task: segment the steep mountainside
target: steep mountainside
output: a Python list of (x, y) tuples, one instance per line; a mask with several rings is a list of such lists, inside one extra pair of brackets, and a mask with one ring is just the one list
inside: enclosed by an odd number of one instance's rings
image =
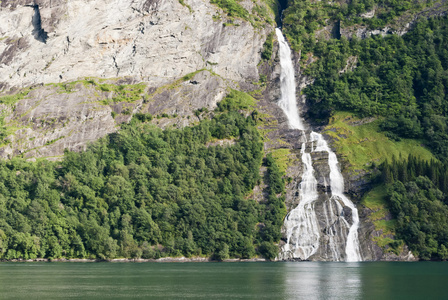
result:
[[(2, 102), (6, 141), (0, 151), (3, 158), (23, 154), (27, 157), (60, 156), (65, 148), (72, 150), (82, 150), (87, 143), (116, 130), (116, 125), (130, 120), (131, 115), (137, 111), (161, 114), (177, 115), (178, 119), (160, 122), (183, 125), (188, 124), (187, 116), (193, 116), (193, 111), (203, 107), (213, 109), (224, 96), (228, 87), (244, 87), (251, 89), (252, 82), (257, 82), (259, 77), (257, 68), (266, 34), (273, 29), (268, 23), (258, 26), (242, 19), (229, 16), (218, 7), (202, 0), (189, 1), (187, 6), (176, 0), (106, 1), (1, 1), (0, 17), (0, 90), (4, 95), (13, 94), (24, 88), (31, 88)], [(261, 6), (250, 1), (241, 2), (249, 11), (262, 6), (266, 18), (275, 19), (274, 15), (264, 2)]]
[[(387, 191), (381, 175), (392, 171), (379, 165), (395, 156), (413, 154), (419, 162), (414, 164), (427, 166), (435, 157), (423, 144), (423, 127), (430, 136), (443, 140), (445, 116), (432, 113), (445, 98), (447, 55), (444, 34), (439, 28), (447, 9), (447, 1), (362, 1), (190, 0), (2, 0), (0, 4), (0, 155), (0, 259), (76, 257), (82, 258), (139, 257), (155, 258), (170, 255), (201, 255), (223, 259), (228, 257), (249, 258), (259, 254), (273, 260), (289, 240), (282, 218), (299, 204), (306, 165), (303, 154), (309, 154), (313, 188), (319, 194), (314, 204), (321, 232), (320, 247), (311, 260), (345, 259), (344, 252), (353, 210), (336, 198), (336, 207), (327, 208), (331, 188), (330, 148), (316, 152), (318, 142), (328, 140), (338, 156), (345, 183), (343, 192), (352, 199), (360, 212), (359, 243), (362, 260), (414, 260), (414, 255), (396, 234), (412, 232), (406, 242), (426, 240), (422, 230), (402, 225), (408, 216), (398, 215), (401, 208), (409, 215), (416, 214), (412, 205), (403, 204), (407, 190), (397, 183), (390, 191), (401, 195), (394, 198)], [(274, 31), (281, 7), (286, 8), (283, 12), (283, 31), (291, 47), (298, 108), (307, 125), (302, 130), (292, 129), (279, 104), (281, 82), (278, 43)], [(428, 232), (425, 249), (425, 260), (436, 256), (448, 258), (447, 247), (434, 241), (443, 238)], [(395, 178), (417, 181), (406, 185), (420, 189), (430, 185), (415, 172), (408, 176), (402, 170), (405, 163), (391, 163)], [(437, 200), (433, 207), (440, 207), (444, 197), (436, 188), (445, 183), (444, 166), (432, 162), (439, 169), (432, 179), (438, 181), (424, 200)], [(433, 87), (430, 107), (424, 103), (426, 90), (411, 95), (423, 76)], [(409, 43), (413, 28), (417, 31), (416, 47)], [(429, 57), (433, 72), (428, 70), (420, 57)], [(327, 239), (340, 241), (331, 250)], [(424, 206), (418, 219), (426, 220)], [(390, 211), (387, 198), (397, 205)], [(327, 256), (332, 251), (343, 255)], [(428, 47), (418, 44), (423, 39)], [(192, 131), (200, 135), (191, 138)]]

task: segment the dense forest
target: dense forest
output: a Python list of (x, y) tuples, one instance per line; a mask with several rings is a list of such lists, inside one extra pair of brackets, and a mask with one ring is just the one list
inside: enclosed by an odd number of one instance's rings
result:
[[(313, 55), (314, 62), (305, 68), (304, 73), (316, 80), (304, 90), (309, 106), (308, 117), (319, 124), (326, 124), (331, 116), (337, 111), (348, 111), (360, 117), (373, 117), (381, 121), (380, 128), (391, 140), (410, 138), (419, 140), (433, 152), (438, 160), (429, 161), (421, 160), (413, 156), (405, 157), (397, 157), (381, 166), (382, 174), (378, 183), (387, 189), (386, 204), (396, 220), (395, 226), (397, 246), (403, 240), (416, 255), (423, 260), (436, 259), (448, 260), (448, 126), (448, 17), (421, 18), (405, 35), (372, 36), (361, 40), (354, 36), (350, 39), (343, 37), (328, 40), (322, 39), (318, 41), (306, 31), (313, 32), (322, 24), (310, 25), (309, 21), (318, 22), (319, 16), (315, 19), (316, 9), (310, 4), (307, 10), (300, 15), (309, 28), (300, 28), (300, 22), (295, 22), (298, 12), (293, 5), (285, 17), (286, 30), (293, 45), (300, 45), (310, 53), (304, 55)], [(345, 23), (354, 22), (352, 10), (359, 13), (368, 9), (367, 1), (359, 1), (348, 6)], [(402, 9), (393, 9), (391, 5), (388, 16), (387, 9), (370, 21), (381, 25), (392, 18), (390, 14), (401, 13)], [(406, 6), (404, 10), (409, 10), (413, 4), (403, 1), (395, 5)], [(307, 5), (308, 1), (295, 1), (296, 7)], [(319, 12), (323, 19), (328, 18), (323, 14), (333, 11), (329, 9)], [(356, 10), (356, 5), (361, 8)]]
[[(444, 17), (420, 21), (413, 30), (401, 37), (396, 35), (384, 37), (377, 36), (361, 40), (354, 38), (350, 40), (345, 39), (325, 41), (317, 43), (314, 54), (321, 58), (307, 71), (316, 79), (313, 85), (304, 90), (311, 106), (309, 114), (315, 120), (326, 121), (335, 110), (353, 111), (361, 116), (377, 116), (385, 118), (381, 126), (391, 138), (397, 139), (401, 137), (422, 139), (442, 161), (448, 157), (448, 134), (447, 119), (448, 95), (447, 91), (448, 81), (448, 19)], [(341, 73), (347, 66), (349, 57), (357, 61), (353, 71)]]
[[(118, 257), (150, 259), (171, 256), (200, 256), (223, 260), (230, 257), (249, 258), (259, 255), (271, 260), (277, 256), (283, 219), (286, 214), (284, 176), (272, 155), (264, 153), (262, 140), (257, 129), (257, 114), (247, 114), (253, 107), (253, 99), (245, 94), (232, 89), (211, 116), (192, 127), (162, 130), (151, 124), (152, 115), (136, 113), (129, 124), (122, 124), (120, 130), (90, 145), (87, 150), (79, 153), (66, 151), (62, 161), (53, 162), (42, 159), (32, 162), (17, 157), (0, 163), (0, 259), (69, 258), (109, 259)], [(319, 125), (325, 124), (336, 111), (347, 111), (362, 117), (373, 117), (381, 122), (380, 128), (392, 141), (407, 138), (419, 140), (433, 152), (438, 160), (424, 161), (412, 156), (395, 158), (382, 164), (377, 183), (387, 189), (386, 202), (396, 221), (397, 244), (403, 240), (416, 255), (423, 259), (448, 259), (448, 17), (420, 18), (405, 35), (370, 36), (364, 39), (340, 37), (339, 27), (364, 26), (368, 29), (378, 29), (390, 24), (399, 17), (431, 6), (437, 1), (421, 1), (355, 0), (344, 3), (306, 0), (290, 0), (284, 13), (283, 29), (293, 49), (301, 52), (303, 72), (315, 81), (304, 90), (309, 107), (308, 118)], [(213, 0), (227, 15), (228, 19), (224, 26), (233, 26), (236, 18), (248, 21), (256, 28), (272, 23), (278, 2), (270, 0), (263, 5), (255, 5), (250, 12), (235, 0)], [(261, 56), (266, 63), (272, 59), (274, 33), (267, 36)], [(256, 185), (265, 186), (262, 200), (255, 201), (252, 193)], [(7, 135), (0, 116), (0, 140)], [(332, 31), (329, 38), (320, 38), (328, 28)], [(374, 9), (374, 17), (362, 16)], [(263, 164), (266, 174), (259, 173)], [(198, 117), (204, 110), (194, 112)]]
[[(313, 52), (316, 45), (317, 40), (323, 40), (319, 35), (329, 28), (333, 27), (333, 36), (338, 36), (338, 28), (356, 25), (366, 26), (369, 29), (382, 29), (387, 26), (392, 27), (397, 24), (397, 18), (405, 14), (414, 13), (435, 5), (438, 1), (434, 0), (422, 1), (404, 0), (400, 1), (392, 0), (366, 0), (336, 1), (330, 2), (324, 1), (302, 0), (288, 0), (288, 6), (283, 13), (284, 17), (282, 22), (284, 30), (293, 49), (304, 53)], [(368, 17), (364, 13), (374, 12), (374, 14)]]
[(448, 170), (445, 164), (435, 161), (421, 161), (411, 155), (406, 159), (402, 158), (394, 159), (390, 162), (385, 162), (382, 166), (382, 180), (388, 186), (387, 199), (391, 212), (397, 220), (396, 229), (398, 238), (404, 240), (414, 254), (425, 260), (434, 259), (448, 260)]
[[(273, 259), (278, 251), (274, 243), (280, 240), (280, 227), (286, 211), (283, 198), (284, 184), (281, 173), (271, 155), (266, 158), (267, 200), (259, 203), (248, 197), (255, 185), (260, 183), (260, 169), (263, 158), (262, 144), (253, 116), (246, 117), (234, 110), (227, 110), (235, 104), (235, 97), (227, 97), (215, 117), (192, 127), (162, 130), (147, 122), (152, 117), (141, 114), (136, 115), (129, 124), (124, 124), (120, 131), (100, 140), (81, 153), (66, 152), (61, 162), (42, 161), (28, 162), (19, 158), (0, 162), (0, 259), (66, 258), (87, 258), (100, 259), (120, 257), (135, 258), (158, 258), (164, 256), (206, 256), (221, 260), (229, 257), (248, 258), (260, 255)], [(218, 139), (229, 139), (233, 144), (226, 146), (213, 145)]]

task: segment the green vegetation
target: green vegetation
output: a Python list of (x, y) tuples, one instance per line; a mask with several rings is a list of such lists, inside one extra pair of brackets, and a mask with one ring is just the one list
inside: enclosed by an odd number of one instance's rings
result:
[(411, 250), (423, 260), (436, 259), (440, 259), (444, 260), (448, 259), (448, 207), (444, 201), (447, 196), (434, 186), (434, 184), (426, 177), (420, 176), (415, 179), (404, 184), (400, 181), (396, 181), (390, 186), (388, 196), (389, 205), (392, 212), (397, 218), (397, 236), (403, 239), (409, 246)]
[[(421, 10), (426, 7), (429, 7), (440, 1), (434, 0), (424, 1), (402, 0), (398, 1), (388, 0), (385, 1), (381, 0), (361, 0), (359, 1), (352, 1), (348, 4), (343, 4), (339, 7), (339, 11), (337, 15), (335, 15), (335, 19), (342, 20), (345, 25), (362, 24), (360, 25), (366, 24), (370, 29), (382, 28), (391, 23), (399, 17), (405, 14), (412, 14)], [(372, 18), (365, 18), (361, 16), (362, 13), (373, 10), (375, 8), (375, 16)]]
[[(434, 160), (429, 161), (420, 159), (411, 154), (407, 157), (393, 158), (384, 162), (381, 167), (382, 171), (381, 185), (369, 192), (363, 200), (363, 204), (376, 212), (370, 216), (377, 229), (383, 229), (383, 233), (395, 233), (398, 240), (390, 241), (383, 237), (377, 239), (378, 244), (388, 244), (395, 250), (400, 248), (405, 242), (414, 254), (425, 260), (433, 259), (448, 260), (448, 169), (446, 165)], [(387, 212), (386, 206), (397, 220), (386, 221), (383, 214)]]
[(48, 141), (45, 143), (45, 147), (46, 146), (53, 144), (59, 140), (60, 140), (62, 139), (66, 137), (64, 136), (60, 136), (60, 137), (53, 140)]
[[(349, 40), (343, 37), (328, 40), (316, 39), (315, 32), (331, 22), (344, 19), (340, 26), (365, 25), (371, 28), (382, 27), (399, 15), (410, 16), (424, 5), (433, 6), (435, 1), (419, 2), (404, 1), (398, 2), (359, 1), (345, 4), (304, 1), (291, 1), (292, 5), (285, 11), (284, 29), (293, 47), (313, 56), (313, 63), (304, 70), (305, 74), (314, 78), (314, 83), (303, 91), (310, 106), (308, 116), (319, 124), (327, 124), (325, 133), (334, 139), (334, 145), (347, 163), (345, 168), (352, 174), (370, 174), (374, 188), (363, 196), (362, 204), (373, 211), (369, 217), (381, 235), (375, 238), (375, 242), (386, 251), (399, 254), (406, 243), (412, 251), (422, 259), (448, 259), (447, 213), (448, 209), (448, 126), (448, 92), (448, 17), (421, 18), (411, 31), (404, 35), (376, 36), (360, 40), (355, 37)], [(369, 10), (376, 7), (376, 16), (369, 20), (361, 18), (359, 14)], [(396, 219), (387, 220), (389, 213)], [(378, 169), (382, 169), (382, 176), (378, 176)]]
[[(382, 172), (379, 185), (370, 191), (363, 197), (362, 204), (373, 211), (369, 218), (375, 226), (376, 230), (381, 231), (381, 235), (374, 238), (377, 244), (386, 251), (391, 251), (399, 255), (405, 242), (411, 251), (421, 259), (426, 260), (448, 260), (448, 254), (446, 250), (448, 245), (448, 169), (446, 165), (434, 160), (427, 161), (410, 154), (408, 157), (401, 156), (397, 159), (394, 155), (391, 160), (386, 160), (381, 166)], [(386, 216), (390, 210), (395, 219), (387, 220)], [(390, 239), (389, 235), (395, 235), (397, 239)]]
[(176, 81), (176, 84), (180, 84), (182, 82), (188, 81), (192, 79), (194, 76), (200, 72), (207, 70), (207, 71), (212, 72), (206, 69), (201, 69), (196, 71), (195, 71), (184, 76), (178, 81)]
[(407, 158), (400, 155), (399, 159), (393, 157), (392, 161), (386, 161), (382, 166), (382, 179), (384, 183), (391, 184), (396, 181), (400, 181), (404, 183), (416, 180), (417, 177), (422, 176), (426, 177), (431, 181), (435, 188), (437, 188), (443, 192), (448, 194), (448, 169), (446, 165), (438, 161), (433, 160), (429, 161), (425, 161), (418, 158), (411, 154)]
[(210, 3), (214, 4), (221, 8), (224, 12), (226, 12), (229, 17), (235, 17), (240, 18), (244, 20), (249, 20), (249, 12), (239, 4), (237, 0), (211, 0)]
[[(285, 211), (283, 195), (284, 189), (283, 175), (272, 156), (267, 158), (269, 197), (265, 202), (256, 202), (246, 197), (260, 180), (259, 173), (263, 155), (261, 140), (252, 117), (245, 117), (233, 110), (215, 115), (214, 119), (201, 121), (199, 125), (178, 130), (170, 129), (163, 131), (145, 122), (152, 118), (147, 115), (139, 114), (128, 124), (123, 124), (120, 132), (112, 134), (91, 145), (85, 153), (66, 152), (61, 163), (42, 160), (32, 163), (18, 158), (0, 163), (0, 259), (48, 257), (101, 258), (128, 257), (157, 258), (164, 256), (212, 256), (219, 260), (229, 257), (248, 258), (260, 254), (273, 259), (277, 248), (273, 245), (280, 240), (280, 228)], [(206, 145), (211, 139), (235, 138), (235, 144), (226, 147)]]
[(273, 40), (274, 32), (270, 32), (272, 33), (269, 33), (263, 46), (262, 54), (261, 55), (263, 60), (270, 60), (272, 56), (273, 46)]
[(391, 214), (388, 208), (386, 199), (387, 189), (384, 184), (380, 184), (365, 194), (362, 199), (361, 204), (372, 211), (368, 218), (374, 224), (375, 230), (381, 233), (373, 239), (377, 245), (387, 252), (392, 252), (398, 255), (402, 252), (403, 241), (399, 240), (395, 240), (390, 238), (391, 235), (395, 235), (396, 220), (387, 220), (387, 215)]
[[(317, 120), (326, 121), (337, 110), (345, 110), (354, 112), (360, 116), (382, 116), (380, 127), (389, 138), (396, 140), (403, 138), (422, 139), (439, 159), (444, 160), (448, 157), (448, 135), (447, 118), (448, 96), (444, 87), (448, 86), (448, 19), (445, 17), (423, 20), (409, 33), (401, 37), (394, 35), (385, 38), (373, 37), (360, 41), (356, 39), (349, 41), (343, 39), (317, 43), (314, 54), (321, 58), (308, 70), (309, 74), (316, 78), (315, 82), (304, 91), (311, 106), (308, 115)], [(359, 57), (356, 69), (342, 74), (339, 72), (346, 67), (348, 57), (353, 56)]]
[[(364, 0), (333, 2), (306, 0), (289, 0), (288, 7), (284, 12), (284, 17), (283, 22), (284, 30), (291, 44), (293, 49), (297, 51), (301, 50), (306, 53), (313, 52), (316, 45), (316, 40), (325, 28), (327, 26), (346, 27), (356, 25), (365, 26), (370, 29), (381, 29), (388, 25), (392, 27), (397, 24), (397, 18), (403, 15), (407, 15), (411, 16), (420, 11), (424, 8), (433, 6), (440, 2), (436, 0), (423, 1), (403, 0), (405, 1), (386, 0)], [(371, 18), (360, 16), (366, 12), (371, 11), (375, 8), (375, 15)], [(334, 37), (338, 37), (338, 33), (336, 32), (328, 32), (329, 36)], [(316, 37), (316, 32), (321, 32), (319, 33)]]
[(145, 83), (131, 84), (125, 84), (103, 83), (104, 79), (87, 78), (71, 82), (52, 84), (48, 84), (59, 88), (59, 93), (72, 93), (77, 84), (81, 84), (87, 87), (94, 87), (97, 91), (104, 92), (111, 92), (112, 94), (111, 99), (106, 99), (102, 101), (103, 104), (108, 105), (113, 103), (124, 102), (132, 103), (140, 99), (145, 95), (146, 85)]
[(254, 108), (256, 100), (252, 97), (246, 93), (237, 90), (231, 89), (227, 96), (220, 102), (219, 101), (217, 111), (238, 110), (245, 110)]
[(193, 11), (190, 5), (186, 4), (184, 0), (179, 0), (179, 3), (183, 6), (188, 8), (191, 14)]
[(145, 93), (146, 88), (146, 84), (142, 83), (130, 85), (126, 85), (104, 84), (99, 83), (97, 84), (93, 84), (96, 88), (98, 90), (105, 92), (112, 92), (113, 94), (112, 99), (103, 100), (103, 103), (106, 104), (121, 102), (126, 102), (131, 103), (136, 101), (142, 98)]
[(31, 90), (32, 89), (28, 88), (23, 90), (18, 93), (11, 95), (0, 96), (0, 104), (4, 104), (9, 106), (13, 105), (18, 102), (18, 101), (23, 99), (28, 95)]
[(276, 162), (281, 173), (284, 174), (286, 170), (289, 165), (289, 161), (290, 161), (289, 157), (290, 153), (290, 150), (286, 148), (282, 148), (280, 149), (276, 149), (272, 151), (271, 152), (270, 154), (272, 157)]
[(197, 74), (203, 71), (206, 71), (215, 76), (219, 76), (212, 71), (208, 69), (200, 69), (185, 75), (172, 83), (162, 86), (158, 88), (152, 93), (148, 96), (151, 97), (160, 93), (165, 90), (169, 90), (178, 88), (182, 83), (190, 80)]
[[(247, 11), (240, 3), (239, 5), (240, 0), (211, 0), (210, 3), (214, 4), (220, 8), (225, 12), (229, 19), (224, 25), (227, 26), (236, 24), (233, 21), (237, 18), (239, 18), (249, 22), (256, 28), (261, 27), (266, 25), (266, 23), (271, 24), (275, 24), (271, 17), (272, 14), (276, 19), (279, 15), (278, 8), (278, 1), (274, 0), (264, 0), (259, 4), (254, 2), (254, 5), (251, 12)], [(214, 21), (220, 20), (219, 16), (213, 16)]]
[(141, 113), (137, 113), (132, 116), (142, 122), (150, 122), (153, 118), (154, 117), (150, 114)]
[[(9, 107), (14, 107), (15, 104), (19, 101), (25, 98), (30, 93), (31, 89), (32, 88), (28, 88), (23, 90), (18, 93), (11, 95), (0, 96), (0, 104), (2, 104)], [(5, 138), (9, 135), (13, 128), (10, 126), (6, 125), (4, 120), (6, 111), (4, 110), (0, 110), (0, 145), (4, 144), (5, 142)]]
[(283, 25), (284, 31), (293, 49), (297, 51), (302, 51), (305, 53), (311, 51), (315, 43), (315, 31), (325, 26), (327, 21), (337, 10), (338, 4), (330, 4), (326, 1), (300, 0), (288, 1), (288, 8), (284, 12)]
[(348, 164), (347, 169), (353, 172), (360, 170), (369, 170), (376, 165), (379, 165), (386, 160), (391, 160), (394, 156), (398, 157), (400, 154), (406, 157), (411, 154), (423, 160), (429, 161), (434, 158), (431, 152), (423, 146), (418, 140), (410, 139), (401, 139), (397, 141), (389, 139), (387, 134), (380, 129), (381, 120), (375, 120), (365, 124), (356, 124), (362, 122), (359, 118), (348, 112), (336, 112), (330, 119), (329, 123), (325, 128), (325, 133), (333, 138), (337, 153), (340, 153)]
[(268, 185), (267, 193), (268, 195), (263, 212), (265, 219), (261, 235), (263, 242), (262, 242), (259, 250), (262, 255), (269, 259), (272, 259), (276, 257), (278, 253), (278, 247), (272, 244), (279, 241), (281, 237), (281, 233), (280, 229), (283, 224), (283, 219), (286, 214), (285, 197), (285, 183), (283, 178), (284, 172), (281, 171), (272, 155), (268, 154), (266, 157), (267, 175), (266, 181)]

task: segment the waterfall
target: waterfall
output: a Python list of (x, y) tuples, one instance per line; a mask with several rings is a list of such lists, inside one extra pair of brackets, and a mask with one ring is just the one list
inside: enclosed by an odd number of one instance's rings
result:
[[(295, 76), (290, 49), (280, 29), (276, 28), (276, 33), (279, 43), (281, 94), (278, 104), (282, 109), (287, 117), (290, 128), (303, 131), (304, 139), (301, 150), (301, 157), (303, 165), (302, 179), (298, 187), (298, 205), (286, 216), (283, 227), (286, 237), (286, 242), (281, 251), (278, 259), (298, 259), (305, 260), (320, 251), (321, 259), (339, 261), (345, 257), (345, 261), (362, 261), (359, 248), (358, 234), (359, 220), (358, 212), (354, 204), (344, 194), (344, 179), (338, 167), (337, 156), (330, 148), (322, 135), (315, 132), (310, 133), (307, 141), (305, 127), (299, 115), (296, 102)], [(331, 195), (322, 198), (326, 199), (322, 205), (322, 213), (326, 220), (319, 221), (316, 214), (316, 204), (319, 200), (318, 183), (315, 177), (315, 171), (313, 167), (312, 153), (325, 152), (328, 156), (329, 175)], [(345, 217), (346, 212), (345, 207), (349, 208), (351, 212), (351, 225)], [(345, 254), (340, 254), (339, 247), (345, 243)], [(325, 249), (318, 248), (325, 243)]]
[[(314, 208), (314, 202), (318, 199), (317, 186), (317, 181), (314, 175), (314, 170), (312, 166), (312, 159), (310, 153), (305, 153), (306, 143), (302, 143), (302, 159), (304, 166), (304, 170), (301, 181), (299, 191), (300, 200), (298, 206), (292, 210), (285, 219), (284, 226), (287, 233), (287, 242), (285, 246), (284, 252), (288, 253), (288, 258), (293, 257), (295, 258), (306, 259), (315, 253), (319, 246), (319, 239), (320, 239), (318, 222)], [(291, 243), (294, 247), (290, 247)]]
[(276, 33), (280, 45), (279, 49), (280, 55), (280, 60), (281, 72), (280, 76), (281, 86), (281, 97), (278, 104), (282, 109), (286, 115), (290, 124), (291, 128), (296, 129), (304, 130), (304, 127), (299, 115), (296, 103), (296, 93), (295, 74), (291, 57), (291, 52), (289, 46), (281, 33), (280, 29), (276, 28)]

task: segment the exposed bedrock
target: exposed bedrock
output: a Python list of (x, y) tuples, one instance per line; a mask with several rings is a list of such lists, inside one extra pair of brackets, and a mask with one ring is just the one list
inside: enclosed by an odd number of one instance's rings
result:
[(260, 60), (260, 53), (266, 34), (271, 27), (254, 29), (250, 23), (235, 19), (236, 26), (223, 26), (225, 17), (220, 20), (213, 15), (219, 16), (222, 11), (207, 1), (199, 0), (187, 0), (191, 10), (186, 6), (182, 6), (177, 0), (142, 0), (126, 1), (112, 0), (24, 1), (6, 0), (1, 2), (0, 17), (0, 91), (13, 87), (22, 87), (36, 84), (69, 81), (82, 77), (92, 77), (107, 78), (132, 76), (153, 86), (160, 86), (194, 71), (205, 68), (211, 69), (222, 77), (236, 81), (258, 81), (257, 65)]
[[(176, 0), (137, 0), (129, 1), (107, 0), (51, 0), (21, 1), (5, 0), (0, 3), (0, 92), (0, 96), (12, 94), (25, 87), (32, 87), (32, 91), (12, 106), (0, 105), (8, 129), (7, 144), (0, 149), (0, 157), (5, 158), (20, 155), (27, 157), (57, 157), (63, 154), (64, 147), (70, 150), (83, 150), (88, 143), (117, 130), (122, 122), (128, 122), (133, 113), (167, 114), (171, 117), (153, 120), (159, 127), (174, 126), (183, 126), (199, 120), (194, 111), (203, 107), (213, 110), (231, 88), (251, 90), (259, 79), (258, 65), (260, 61), (262, 48), (267, 35), (273, 29), (268, 25), (255, 29), (250, 23), (236, 18), (231, 26), (224, 26), (228, 19), (221, 9), (205, 0), (187, 0), (185, 7)], [(101, 89), (97, 86), (104, 83), (114, 85), (145, 84), (144, 90), (132, 102), (125, 99), (117, 100), (117, 95), (105, 88)], [(95, 81), (93, 85), (80, 82), (72, 83), (85, 78)], [(253, 5), (252, 1), (246, 0), (240, 4), (248, 6)], [(72, 84), (71, 91), (63, 88), (67, 83)]]

